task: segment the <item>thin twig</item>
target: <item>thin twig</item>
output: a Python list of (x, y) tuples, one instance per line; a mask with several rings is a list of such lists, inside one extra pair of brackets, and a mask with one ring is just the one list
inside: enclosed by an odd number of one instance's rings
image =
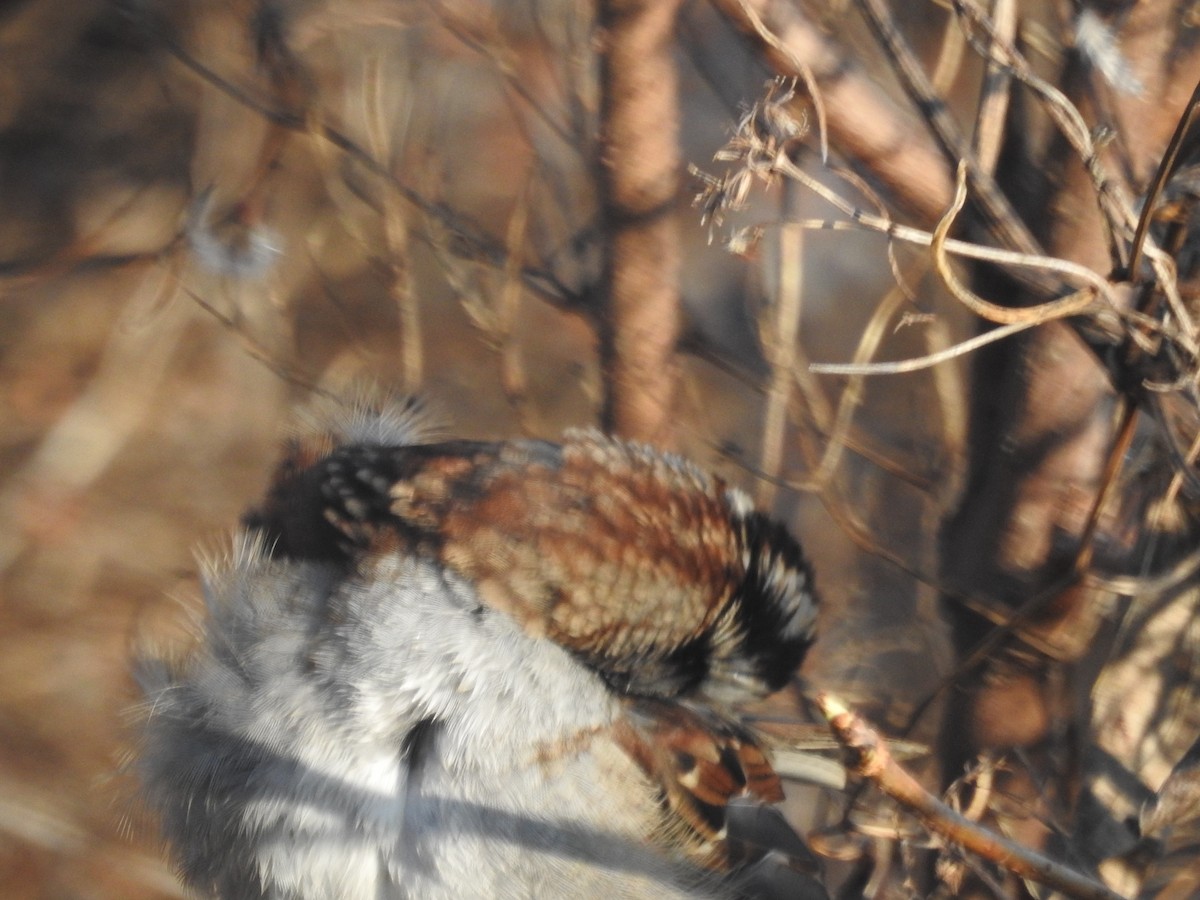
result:
[[(964, 23), (964, 31), (968, 40), (983, 59), (999, 64), (1039, 96), (1047, 113), (1079, 156), (1093, 183), (1109, 236), (1108, 245), (1116, 252), (1120, 247), (1111, 235), (1126, 233), (1132, 214), (1130, 203), (1118, 184), (1109, 174), (1099, 155), (1095, 142), (1082, 114), (1061, 90), (1038, 76), (1009, 38), (997, 28), (995, 24), (978, 5), (970, 0), (953, 0), (954, 11)], [(989, 37), (986, 43), (978, 39), (971, 26), (981, 30)], [(1114, 259), (1114, 266), (1121, 261)]]
[[(157, 29), (151, 21), (145, 27), (155, 30), (155, 36), (168, 53), (203, 82), (215, 88), (272, 123), (294, 131), (310, 132), (328, 143), (380, 179), (416, 209), (454, 235), (454, 252), (502, 269), (506, 257), (503, 244), (444, 204), (432, 202), (400, 180), (385, 163), (379, 160), (338, 127), (309, 110), (281, 110), (257, 98), (194, 57), (164, 29)], [(524, 266), (521, 273), (528, 290), (552, 304), (579, 311), (581, 302), (577, 294), (553, 272), (544, 267)]]
[(1122, 900), (1121, 896), (1097, 881), (982, 827), (956, 812), (926, 790), (918, 781), (893, 759), (883, 738), (844, 703), (830, 694), (818, 694), (816, 702), (829, 723), (834, 735), (845, 750), (848, 767), (915, 814), (931, 832), (1020, 876), (1056, 889), (1068, 896), (1082, 900)]
[(828, 162), (828, 132), (826, 107), (815, 75), (812, 68), (793, 46), (782, 40), (767, 27), (759, 13), (747, 0), (738, 0), (738, 5), (746, 23), (760, 40), (786, 60), (792, 74), (800, 78), (804, 83), (817, 120), (817, 132), (821, 158), (823, 162)]
[[(980, 168), (994, 176), (1002, 145), (1011, 92), (1012, 78), (1008, 70), (993, 59), (988, 59), (982, 87), (973, 140), (975, 152)], [(1016, 0), (994, 0), (992, 11), (997, 35), (1010, 42), (1015, 38), (1017, 22)], [(956, 33), (961, 35), (962, 31), (956, 27)]]
[(950, 114), (944, 101), (934, 90), (914, 53), (903, 38), (888, 7), (880, 0), (856, 0), (856, 4), (877, 38), (881, 47), (892, 61), (903, 86), (916, 106), (924, 113), (934, 135), (949, 163), (967, 160), (972, 185), (982, 217), (989, 231), (1006, 247), (1031, 255), (1040, 253), (1039, 244), (1017, 216), (1000, 189), (974, 158), (970, 146)]
[(943, 27), (938, 56), (930, 78), (931, 85), (938, 95), (944, 95), (950, 92), (955, 81), (961, 72), (966, 44), (962, 31), (952, 19), (948, 19)]
[(1031, 307), (1016, 308), (1001, 306), (990, 302), (971, 291), (955, 274), (945, 255), (945, 247), (956, 217), (964, 206), (967, 194), (967, 163), (959, 162), (955, 196), (950, 208), (933, 232), (931, 247), (936, 271), (949, 291), (968, 308), (983, 318), (999, 324), (1033, 323), (1038, 324), (1054, 320), (1097, 311), (1102, 308), (1092, 291), (1079, 291), (1062, 298)]
[[(1095, 288), (1098, 294), (1116, 307), (1116, 299), (1112, 286), (1105, 278), (1086, 266), (1065, 259), (1041, 255), (1032, 255), (983, 246), (947, 237), (942, 245), (946, 251), (965, 257), (1012, 267), (1013, 278), (1020, 278), (1019, 271), (1027, 269), (1040, 269)], [(775, 170), (781, 175), (798, 180), (861, 227), (921, 246), (931, 246), (934, 241), (932, 233), (908, 226), (899, 225), (885, 218), (867, 213), (809, 174), (782, 154), (775, 162)], [(825, 220), (805, 220), (806, 227), (827, 227)], [(1038, 308), (1021, 308), (1024, 313)], [(848, 222), (844, 227), (852, 227)]]
[(518, 195), (506, 231), (506, 241), (509, 248), (509, 262), (496, 304), (496, 342), (498, 347), (501, 385), (510, 405), (516, 413), (524, 434), (534, 434), (538, 430), (533, 420), (528, 389), (528, 381), (515, 331), (523, 295), (520, 274), (523, 250), (527, 243), (527, 233), (536, 167), (531, 167), (526, 176), (524, 188)]
[(844, 371), (833, 373), (820, 364), (809, 364), (808, 371), (815, 374), (846, 374), (853, 376), (840, 395), (835, 418), (829, 429), (828, 442), (819, 464), (810, 480), (818, 491), (829, 481), (841, 458), (843, 450), (847, 448), (847, 437), (854, 413), (862, 401), (864, 386), (860, 375), (874, 374), (873, 365), (889, 365), (864, 362), (874, 356), (887, 333), (887, 326), (906, 299), (900, 285), (893, 287), (878, 305), (870, 320), (862, 332), (854, 353), (854, 363), (847, 364), (846, 368), (869, 369), (873, 371)]
[(1142, 251), (1159, 199), (1166, 184), (1174, 172), (1177, 159), (1187, 135), (1200, 109), (1200, 83), (1198, 83), (1183, 113), (1178, 122), (1156, 171), (1154, 179), (1147, 192), (1135, 230), (1130, 252), (1128, 267), (1130, 279), (1137, 279)]
[(767, 400), (762, 431), (761, 470), (772, 477), (760, 481), (756, 500), (762, 507), (770, 508), (775, 492), (774, 477), (778, 475), (782, 461), (787, 419), (793, 383), (792, 373), (797, 353), (796, 347), (801, 319), (803, 283), (803, 230), (783, 224), (780, 233), (779, 286), (772, 321), (763, 324), (763, 350), (772, 373), (767, 392)]
[(865, 363), (813, 363), (808, 370), (816, 374), (858, 376), (897, 375), (921, 371), (941, 364), (975, 351), (987, 345), (1007, 338), (1017, 333), (1038, 326), (1040, 322), (1026, 321), (1008, 324), (991, 330), (941, 351), (914, 358), (891, 362)]
[[(417, 391), (423, 381), (424, 359), (420, 309), (419, 301), (413, 288), (412, 269), (409, 248), (409, 230), (394, 192), (385, 192), (381, 202), (385, 237), (388, 253), (387, 263), (391, 276), (391, 295), (398, 310), (400, 322), (401, 360), (404, 390), (410, 393)], [(388, 120), (383, 107), (384, 93), (380, 58), (377, 54), (369, 60), (364, 89), (364, 118), (372, 154), (391, 165), (395, 152), (387, 127)], [(397, 118), (407, 128), (408, 115)]]
[(547, 111), (529, 88), (529, 80), (521, 74), (511, 60), (518, 54), (504, 44), (498, 32), (482, 37), (473, 34), (464, 22), (456, 18), (452, 9), (437, 0), (426, 0), (426, 2), (445, 29), (463, 44), (488, 61), (503, 80), (508, 89), (522, 99), (551, 133), (558, 137), (564, 148), (570, 151), (579, 152), (577, 137)]
[[(1041, 98), (1048, 114), (1080, 157), (1093, 184), (1113, 257), (1114, 271), (1130, 271), (1129, 263), (1122, 264), (1119, 238), (1131, 235), (1136, 218), (1131, 200), (1119, 181), (1109, 175), (1083, 115), (1061, 90), (1039, 77), (1021, 54), (972, 0), (952, 0), (956, 14), (988, 35), (991, 42), (985, 44), (978, 40), (969, 28), (964, 29), (968, 39), (985, 59), (994, 60), (1009, 68), (1012, 74)], [(1141, 247), (1150, 260), (1160, 288), (1179, 324), (1179, 342), (1194, 353), (1197, 349), (1198, 327), (1179, 294), (1173, 259), (1160, 248), (1143, 231)]]

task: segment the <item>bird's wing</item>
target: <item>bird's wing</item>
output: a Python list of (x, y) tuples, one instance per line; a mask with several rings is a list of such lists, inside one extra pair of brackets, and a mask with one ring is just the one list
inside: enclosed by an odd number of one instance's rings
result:
[(779, 526), (754, 511), (739, 494), (679, 458), (589, 432), (573, 432), (562, 445), (536, 441), (493, 443), (461, 441), (409, 446), (346, 445), (314, 460), (311, 450), (293, 453), (265, 504), (247, 520), (268, 533), (281, 553), (310, 557), (337, 555), (349, 560), (391, 542), (435, 557), (473, 583), (484, 602), (518, 620), (531, 633), (560, 643), (620, 692), (665, 698), (705, 690), (725, 700), (751, 699), (781, 687), (790, 677), (812, 639), (816, 611), (810, 572), (797, 543)]

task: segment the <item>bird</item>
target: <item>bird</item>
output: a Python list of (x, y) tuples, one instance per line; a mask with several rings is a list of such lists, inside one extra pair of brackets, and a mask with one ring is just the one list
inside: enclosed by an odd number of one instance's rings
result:
[(816, 636), (818, 604), (810, 563), (787, 528), (755, 509), (745, 493), (671, 453), (583, 429), (567, 431), (560, 441), (430, 439), (418, 401), (328, 409), (288, 440), (264, 497), (247, 512), (228, 552), (203, 566), (204, 609), (194, 647), (180, 657), (144, 652), (135, 663), (144, 713), (134, 767), (183, 880), (196, 893), (221, 898), (634, 898), (826, 896), (805, 845), (774, 807), (784, 796), (768, 750), (736, 710), (789, 684)]

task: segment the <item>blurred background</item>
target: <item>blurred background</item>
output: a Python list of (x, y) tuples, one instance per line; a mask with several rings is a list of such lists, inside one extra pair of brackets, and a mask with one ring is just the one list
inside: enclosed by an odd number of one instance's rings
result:
[[(610, 7), (547, 0), (80, 0), (0, 2), (0, 897), (145, 898), (181, 896), (122, 764), (135, 738), (137, 692), (128, 671), (138, 649), (181, 646), (199, 609), (196, 556), (222, 553), (241, 513), (261, 494), (289, 420), (316, 397), (421, 392), (450, 436), (554, 438), (567, 426), (600, 425), (677, 449), (748, 491), (790, 525), (814, 562), (824, 603), (820, 644), (804, 670), (808, 684), (832, 688), (916, 746), (911, 763), (935, 789), (961, 775), (962, 750), (947, 771), (937, 756), (946, 684), (963, 652), (944, 594), (946, 531), (983, 464), (969, 456), (972, 423), (1012, 401), (998, 374), (972, 375), (970, 356), (888, 378), (811, 374), (809, 363), (906, 359), (944, 350), (977, 332), (976, 320), (929, 275), (928, 254), (873, 233), (814, 226), (845, 215), (770, 167), (777, 143), (797, 145), (789, 159), (856, 205), (929, 228), (950, 201), (953, 167), (933, 147), (864, 18), (832, 3), (772, 23), (791, 41), (793, 79), (747, 14), (791, 4), (683, 3), (662, 47), (673, 117), (651, 125), (675, 150), (657, 181), (671, 229), (663, 319), (664, 367), (621, 370), (621, 348), (646, 337), (612, 299), (622, 276), (620, 172), (613, 173), (612, 74), (599, 55), (619, 26)], [(795, 786), (788, 814), (804, 830), (841, 827), (847, 896), (929, 893), (912, 882), (911, 833), (872, 799)], [(952, 114), (969, 123), (988, 73), (944, 9), (929, 3), (894, 12)], [(987, 695), (986, 717), (1020, 721), (1003, 746), (1060, 747), (1049, 703), (1079, 658), (1035, 642), (1042, 656)], [(1073, 31), (1039, 10), (1025, 11), (1047, 72), (1068, 68)], [(1081, 349), (1091, 390), (1077, 395), (1088, 415), (1109, 422), (1113, 395), (1102, 369)], [(953, 557), (975, 592), (996, 541), (964, 524), (986, 549)], [(1081, 490), (1096, 495), (1109, 429), (1101, 427)], [(777, 702), (786, 717), (808, 719), (798, 692)], [(643, 396), (659, 397), (648, 418), (627, 411)], [(1042, 578), (1053, 541), (1027, 568)], [(969, 713), (948, 730), (977, 735)], [(1159, 154), (1182, 105), (1155, 137)], [(988, 521), (1015, 516), (1012, 502)], [(1134, 173), (1144, 183), (1158, 158)]]

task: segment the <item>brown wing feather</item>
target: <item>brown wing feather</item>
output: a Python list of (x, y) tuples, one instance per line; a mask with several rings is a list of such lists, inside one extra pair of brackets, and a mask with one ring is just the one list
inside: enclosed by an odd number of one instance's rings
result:
[(756, 854), (729, 833), (728, 806), (736, 798), (749, 798), (766, 803), (779, 803), (784, 797), (779, 777), (752, 735), (743, 728), (714, 714), (683, 705), (643, 699), (630, 702), (617, 736), (624, 748), (662, 792), (666, 832), (675, 834), (685, 852), (695, 861), (710, 868), (724, 869), (742, 863)]
[[(624, 687), (646, 690), (662, 679), (664, 694), (686, 687), (677, 681), (700, 678), (702, 671), (677, 676), (676, 669), (687, 669), (686, 649), (710, 629), (733, 594), (740, 571), (738, 540), (727, 505), (708, 479), (678, 462), (589, 435), (566, 443), (556, 455), (524, 442), (504, 445), (482, 475), (476, 466), (448, 480), (423, 472), (394, 488), (392, 511), (403, 522), (435, 527), (443, 561), (474, 581), (486, 602), (506, 611), (534, 633), (543, 634), (569, 648)], [(680, 665), (663, 667), (655, 664), (678, 656)], [(445, 474), (443, 465), (431, 460), (430, 465)]]
[(791, 675), (811, 640), (816, 607), (806, 566), (798, 546), (784, 531), (748, 509), (724, 484), (676, 457), (588, 432), (574, 432), (560, 445), (537, 441), (491, 443), (460, 441), (420, 445), (345, 444), (314, 460), (321, 451), (297, 451), (281, 469), (276, 488), (248, 521), (267, 532), (282, 555), (355, 561), (394, 547), (431, 555), (472, 582), (486, 604), (509, 614), (533, 634), (545, 636), (567, 648), (620, 692), (666, 698), (705, 689), (725, 700), (747, 699), (780, 687)]

